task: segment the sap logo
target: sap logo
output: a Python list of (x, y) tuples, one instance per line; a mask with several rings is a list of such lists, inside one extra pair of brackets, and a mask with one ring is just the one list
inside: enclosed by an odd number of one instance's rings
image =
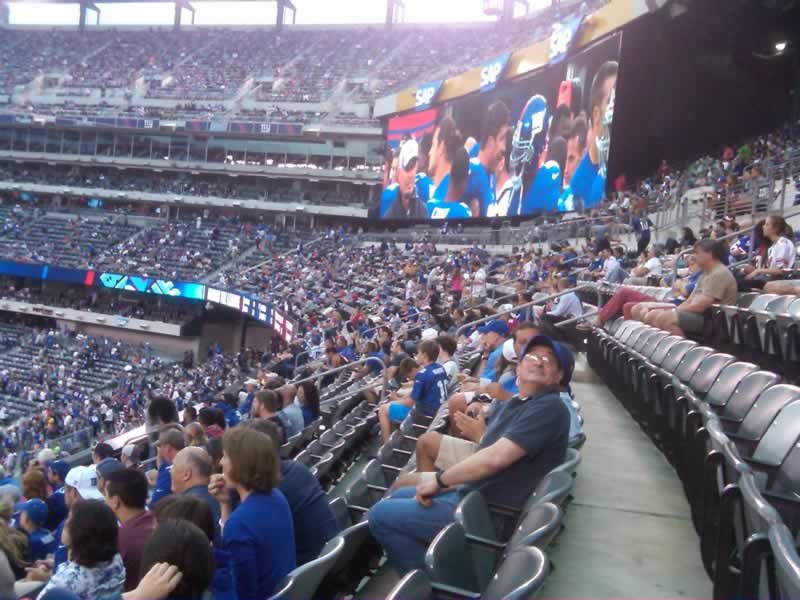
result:
[(503, 61), (497, 61), (484, 66), (481, 71), (480, 84), (480, 88), (482, 89), (489, 86), (494, 86), (497, 82), (503, 69)]
[(437, 91), (438, 86), (434, 85), (430, 85), (432, 86), (418, 88), (416, 92), (416, 107), (419, 107), (429, 105), (432, 101)]

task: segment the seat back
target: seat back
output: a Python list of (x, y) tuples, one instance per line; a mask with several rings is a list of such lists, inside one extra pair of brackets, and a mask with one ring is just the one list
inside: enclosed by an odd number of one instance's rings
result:
[(779, 295), (768, 303), (765, 309), (768, 312), (772, 314), (781, 314), (786, 312), (791, 304), (797, 299), (793, 296)]
[(755, 441), (760, 439), (781, 410), (791, 402), (800, 398), (800, 388), (786, 384), (779, 384), (771, 387), (762, 393), (747, 413), (736, 432), (739, 437), (748, 440)]
[(736, 305), (741, 308), (745, 308), (749, 307), (756, 298), (762, 294), (758, 292), (751, 292), (747, 293), (739, 294), (737, 298)]
[(430, 581), (424, 571), (417, 569), (406, 574), (395, 586), (386, 597), (386, 600), (428, 600), (433, 596), (433, 592)]
[(734, 362), (723, 369), (719, 376), (708, 391), (704, 401), (713, 406), (725, 406), (736, 390), (740, 382), (748, 375), (758, 369), (757, 365), (751, 363), (741, 362)]
[(306, 600), (315, 596), (317, 589), (324, 578), (333, 566), (344, 547), (346, 541), (340, 536), (336, 536), (324, 546), (319, 557), (295, 569), (278, 585), (277, 590), (272, 597), (283, 600)]
[(679, 342), (673, 344), (663, 361), (660, 363), (660, 367), (669, 373), (674, 373), (684, 356), (693, 348), (697, 346), (696, 342), (687, 339), (683, 339)]
[(779, 381), (779, 377), (773, 373), (765, 371), (755, 371), (742, 378), (725, 404), (723, 409), (720, 414), (726, 418), (736, 421), (741, 421), (761, 394), (767, 389), (774, 385)]
[(683, 357), (674, 372), (679, 381), (686, 383), (693, 377), (704, 360), (714, 352), (713, 348), (702, 346), (696, 346), (685, 353)]
[(496, 529), (492, 520), (488, 505), (480, 492), (476, 491), (472, 491), (466, 495), (458, 505), (454, 514), (455, 522), (461, 524), (466, 534), (496, 541), (498, 540)]
[(681, 336), (668, 335), (661, 340), (650, 355), (649, 360), (655, 365), (660, 365), (664, 360), (669, 352), (675, 344), (685, 340)]
[(794, 320), (800, 319), (800, 298), (795, 298), (786, 311), (790, 317)]
[(779, 296), (775, 294), (767, 294), (763, 293), (755, 297), (752, 301), (747, 308), (750, 311), (765, 311), (770, 302), (771, 302), (777, 298), (779, 298)]
[(665, 338), (669, 337), (669, 333), (662, 331), (657, 331), (649, 337), (647, 344), (639, 353), (648, 358), (651, 358), (653, 353), (655, 352), (659, 345)]
[(752, 458), (762, 464), (773, 467), (779, 467), (800, 438), (800, 401), (794, 401), (784, 407), (771, 422), (760, 439), (753, 453)]
[(642, 334), (636, 341), (632, 346), (635, 351), (640, 353), (643, 349), (648, 347), (653, 337), (663, 332), (649, 327), (649, 330)]
[(547, 558), (540, 549), (533, 547), (520, 547), (509, 554), (491, 580), (481, 597), (488, 598), (501, 598), (505, 600), (518, 600), (534, 598), (540, 589), (549, 571), (549, 564)]
[(524, 513), (531, 509), (534, 505), (546, 502), (561, 506), (568, 496), (574, 484), (574, 478), (568, 473), (561, 471), (553, 471), (542, 479), (525, 505), (522, 511)]
[(347, 507), (347, 503), (343, 497), (337, 497), (329, 502), (329, 506), (336, 520), (338, 529), (341, 531), (351, 526), (353, 522)]
[(708, 356), (702, 361), (688, 381), (688, 385), (696, 394), (706, 395), (718, 379), (722, 371), (735, 360), (733, 356), (728, 354), (715, 353)]
[(563, 472), (572, 475), (576, 471), (581, 459), (581, 454), (579, 450), (572, 448), (567, 448), (565, 459), (562, 464), (552, 470), (551, 472)]
[(546, 548), (559, 532), (563, 516), (561, 509), (552, 503), (542, 503), (532, 507), (520, 520), (507, 544), (504, 556), (519, 546), (535, 546), (541, 548)]
[(788, 527), (781, 522), (770, 528), (768, 535), (775, 567), (778, 595), (776, 600), (793, 600), (800, 597), (800, 559), (795, 544), (794, 537)]
[(481, 578), (487, 581), (491, 573), (479, 572), (472, 558), (463, 527), (457, 523), (451, 523), (437, 534), (428, 547), (425, 556), (425, 569), (432, 582), (460, 588), (468, 591), (480, 593), (478, 582)]

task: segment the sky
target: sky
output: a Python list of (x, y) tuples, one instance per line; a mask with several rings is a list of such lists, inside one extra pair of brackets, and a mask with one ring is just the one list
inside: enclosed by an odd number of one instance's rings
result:
[[(383, 23), (385, 19), (386, 0), (293, 0), (297, 10), (297, 24)], [(276, 2), (199, 2), (194, 5), (196, 10), (195, 23), (199, 25), (270, 25), (275, 23)], [(447, 23), (452, 22), (475, 22), (490, 21), (495, 18), (483, 14), (483, 0), (405, 0), (405, 21), (410, 23), (431, 22)], [(133, 4), (106, 4), (96, 2), (100, 9), (100, 25), (172, 25), (175, 6), (171, 3)], [(51, 4), (44, 11), (42, 3), (27, 3), (23, 2), (12, 2), (10, 16), (11, 24), (44, 25), (72, 25), (78, 22), (79, 9), (77, 5)], [(551, 0), (529, 0), (532, 10), (548, 5)], [(88, 24), (94, 24), (95, 13), (90, 11), (88, 15)], [(182, 22), (189, 23), (192, 17), (185, 10)], [(518, 12), (524, 13), (523, 7), (518, 4)]]

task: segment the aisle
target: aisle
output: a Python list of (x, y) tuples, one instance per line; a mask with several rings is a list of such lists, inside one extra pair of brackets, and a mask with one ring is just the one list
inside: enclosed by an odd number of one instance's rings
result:
[(711, 583), (701, 565), (698, 538), (690, 521), (689, 510), (679, 479), (667, 461), (608, 390), (585, 365), (585, 360), (583, 356), (572, 387), (581, 404), (588, 439), (582, 451), (583, 458), (573, 493), (575, 499), (567, 510), (566, 527), (549, 551), (556, 568), (547, 581), (540, 597), (553, 598), (673, 598), (677, 597), (706, 598), (711, 596)]

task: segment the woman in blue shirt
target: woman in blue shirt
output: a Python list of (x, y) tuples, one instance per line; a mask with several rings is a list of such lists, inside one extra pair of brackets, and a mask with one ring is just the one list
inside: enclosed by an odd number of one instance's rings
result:
[[(223, 437), (222, 475), (213, 475), (208, 489), (219, 502), (221, 510), (222, 534), (222, 547), (231, 554), (239, 599), (269, 597), (277, 585), (295, 566), (295, 548), (292, 515), (286, 499), (277, 487), (281, 471), (276, 451), (270, 438), (264, 434), (245, 427), (237, 427), (226, 431)], [(241, 501), (232, 511), (231, 490), (236, 490)]]

